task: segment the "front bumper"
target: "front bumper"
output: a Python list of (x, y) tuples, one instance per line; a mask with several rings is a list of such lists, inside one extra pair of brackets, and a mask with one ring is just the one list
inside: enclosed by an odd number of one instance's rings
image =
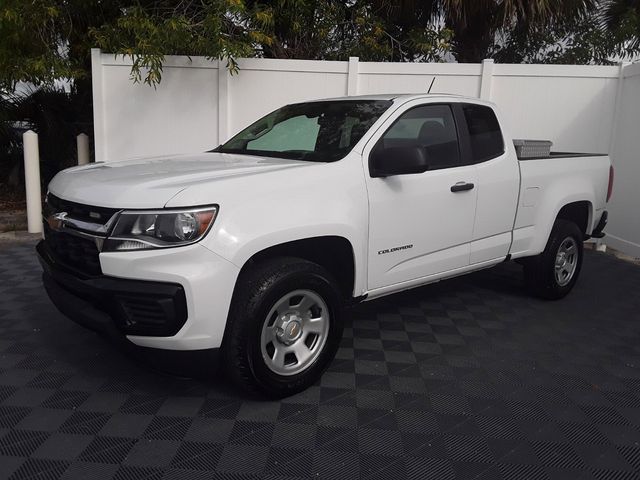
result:
[(36, 247), (43, 270), (43, 283), (49, 296), (59, 310), (74, 321), (93, 330), (111, 334), (117, 332), (124, 335), (173, 336), (183, 327), (187, 319), (187, 309), (185, 293), (182, 285), (169, 283), (121, 279), (107, 276), (81, 277), (58, 263), (43, 240)]
[(102, 276), (83, 276), (59, 263), (43, 241), (36, 248), (43, 268), (43, 282), (49, 296), (59, 310), (74, 321), (91, 329), (126, 339), (139, 346), (172, 350), (200, 350), (218, 348), (221, 343), (232, 293), (238, 271), (237, 267), (199, 245), (154, 251), (100, 253)]

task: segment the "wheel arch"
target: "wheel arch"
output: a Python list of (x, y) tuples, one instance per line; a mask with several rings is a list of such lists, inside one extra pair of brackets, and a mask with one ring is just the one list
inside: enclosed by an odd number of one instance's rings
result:
[(263, 261), (279, 257), (297, 257), (313, 262), (325, 268), (337, 280), (340, 291), (345, 299), (350, 300), (355, 296), (356, 265), (355, 252), (352, 244), (347, 238), (340, 236), (328, 235), (303, 238), (272, 245), (254, 253), (242, 265), (240, 275), (249, 268)]
[(556, 203), (552, 201), (552, 197), (547, 200), (546, 205), (542, 204), (537, 213), (538, 221), (534, 224), (536, 228), (532, 242), (525, 256), (537, 255), (543, 251), (550, 237), (554, 225), (557, 219), (561, 218), (575, 222), (583, 233), (585, 240), (590, 233), (592, 228), (593, 208), (593, 200), (587, 195), (573, 195)]
[(556, 220), (561, 219), (571, 221), (576, 224), (586, 238), (590, 234), (593, 215), (593, 205), (591, 201), (587, 200), (581, 200), (568, 203), (561, 207), (556, 216)]

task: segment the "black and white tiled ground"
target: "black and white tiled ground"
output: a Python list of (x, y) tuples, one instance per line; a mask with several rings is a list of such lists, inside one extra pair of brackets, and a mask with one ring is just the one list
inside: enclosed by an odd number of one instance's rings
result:
[(512, 264), (357, 306), (350, 313), (340, 353), (320, 383), (302, 394), (277, 402), (248, 399), (221, 379), (197, 380), (164, 375), (143, 365), (94, 334), (68, 321), (55, 311), (44, 292), (32, 242), (0, 249), (0, 478), (181, 479), (298, 479), (402, 478), (419, 479), (640, 479), (640, 268), (605, 255), (587, 252), (582, 277), (572, 295), (559, 302), (543, 302), (524, 295), (519, 266)]

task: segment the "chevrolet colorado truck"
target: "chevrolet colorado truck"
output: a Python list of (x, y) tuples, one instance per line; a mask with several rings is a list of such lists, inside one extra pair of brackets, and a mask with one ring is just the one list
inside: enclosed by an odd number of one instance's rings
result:
[(581, 270), (584, 239), (603, 236), (614, 173), (608, 155), (555, 153), (520, 159), (494, 104), (460, 96), (422, 94), (349, 97), (288, 105), (269, 114), (212, 151), (199, 154), (93, 164), (62, 171), (50, 182), (44, 213), (44, 238), (37, 246), (47, 293), (61, 312), (84, 326), (119, 336), (138, 346), (170, 350), (215, 350), (227, 374), (242, 387), (274, 396), (292, 395), (317, 381), (336, 353), (343, 330), (342, 307), (499, 264), (509, 259), (523, 263), (526, 283), (534, 294), (547, 299), (560, 299), (573, 288)]

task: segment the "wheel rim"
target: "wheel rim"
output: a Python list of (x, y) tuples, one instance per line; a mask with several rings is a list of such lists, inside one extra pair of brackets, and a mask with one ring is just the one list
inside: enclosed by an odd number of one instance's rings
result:
[(555, 278), (559, 286), (565, 286), (570, 283), (576, 271), (578, 262), (578, 247), (577, 243), (573, 237), (567, 237), (561, 242), (556, 255), (555, 264)]
[(295, 290), (281, 297), (273, 306), (264, 320), (261, 335), (261, 349), (263, 360), (270, 370), (279, 375), (294, 375), (304, 371), (312, 365), (323, 350), (328, 335), (330, 320), (329, 308), (320, 295), (310, 290)]

